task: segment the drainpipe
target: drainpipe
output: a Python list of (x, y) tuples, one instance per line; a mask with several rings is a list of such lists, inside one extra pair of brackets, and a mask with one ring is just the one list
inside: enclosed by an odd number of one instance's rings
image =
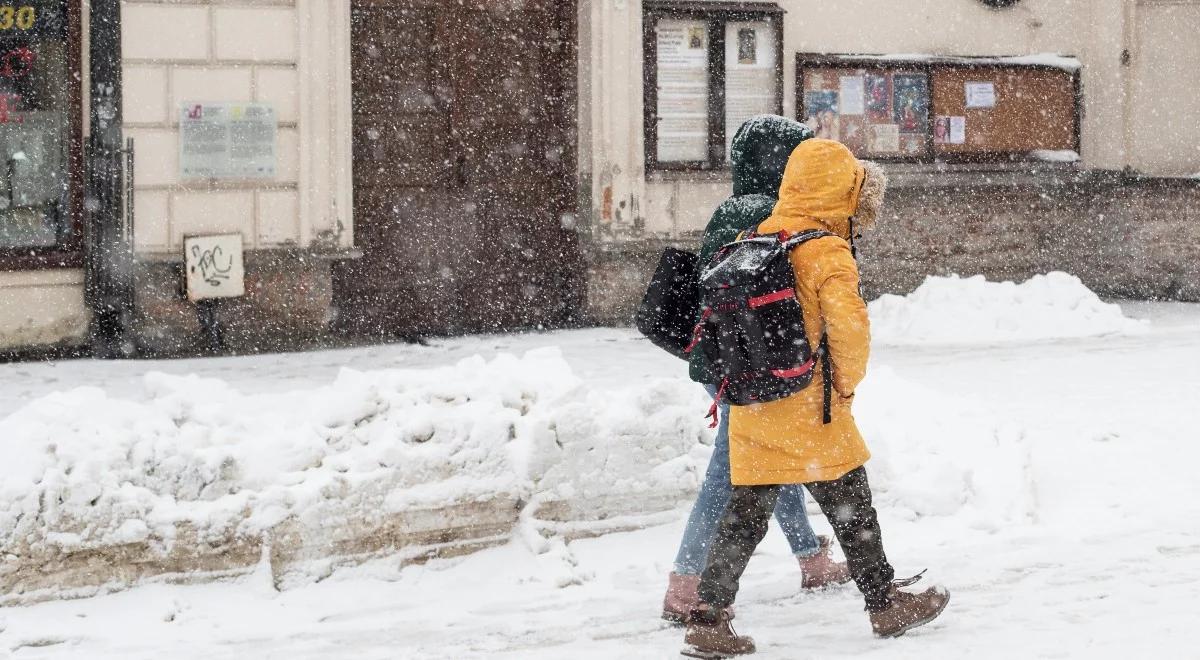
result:
[(1122, 109), (1121, 127), (1122, 131), (1122, 161), (1123, 169), (1127, 174), (1133, 171), (1132, 161), (1133, 141), (1131, 119), (1133, 115), (1133, 96), (1134, 58), (1137, 53), (1136, 32), (1136, 0), (1124, 0), (1122, 10), (1122, 51), (1120, 55), (1120, 62), (1123, 70), (1121, 75)]
[(96, 357), (108, 358), (130, 357), (135, 351), (130, 334), (133, 312), (133, 257), (129, 231), (123, 221), (123, 168), (121, 96), (122, 85), (121, 12), (120, 0), (92, 0), (90, 4), (90, 134), (87, 147), (85, 258), (86, 266), (86, 297), (92, 314), (90, 332), (92, 348)]

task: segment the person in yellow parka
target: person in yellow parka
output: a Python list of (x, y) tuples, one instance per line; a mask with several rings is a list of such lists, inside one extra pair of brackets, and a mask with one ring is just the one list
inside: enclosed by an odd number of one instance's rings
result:
[[(821, 357), (827, 364), (808, 387), (784, 399), (730, 408), (730, 457), (733, 494), (708, 557), (699, 588), (701, 606), (690, 614), (684, 654), (712, 659), (755, 652), (752, 639), (736, 635), (728, 621), (740, 578), (754, 549), (764, 536), (781, 485), (803, 483), (825, 513), (846, 556), (853, 579), (863, 595), (875, 635), (895, 637), (936, 618), (948, 603), (949, 593), (937, 586), (918, 594), (899, 591), (917, 579), (894, 581), (894, 571), (886, 557), (864, 465), (871, 456), (851, 414), (855, 390), (866, 374), (870, 340), (869, 323), (853, 246), (856, 231), (876, 224), (887, 181), (878, 165), (858, 161), (845, 146), (833, 140), (811, 139), (800, 144), (789, 157), (775, 210), (757, 229), (757, 235), (823, 230), (835, 234), (801, 243), (790, 254), (806, 334), (816, 355), (824, 336), (828, 345)], [(825, 423), (824, 374), (831, 374), (830, 421)]]

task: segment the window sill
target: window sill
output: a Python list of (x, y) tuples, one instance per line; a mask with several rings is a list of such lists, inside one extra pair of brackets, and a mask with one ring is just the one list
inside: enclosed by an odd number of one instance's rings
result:
[(681, 181), (692, 183), (692, 182), (732, 182), (732, 175), (729, 166), (718, 169), (699, 169), (677, 170), (670, 169), (647, 170), (645, 176), (646, 181), (653, 183)]
[(964, 163), (935, 162), (931, 163), (880, 163), (889, 178), (889, 188), (928, 188), (989, 185), (994, 186), (1020, 186), (1035, 182), (1048, 183), (1066, 182), (1075, 178), (1082, 169), (1078, 162), (1018, 161), (1014, 162)]

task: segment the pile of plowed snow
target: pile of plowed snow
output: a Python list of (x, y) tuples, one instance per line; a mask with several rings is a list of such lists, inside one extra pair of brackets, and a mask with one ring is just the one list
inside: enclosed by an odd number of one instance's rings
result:
[[(441, 368), (344, 372), (329, 386), (283, 393), (241, 392), (221, 380), (148, 374), (142, 397), (117, 399), (94, 387), (43, 396), (0, 422), (0, 553), (16, 558), (0, 574), (21, 585), (17, 572), (72, 557), (109, 557), (101, 563), (148, 561), (159, 555), (178, 558), (169, 571), (221, 568), (229, 545), (248, 538), (302, 538), (309, 558), (352, 550), (354, 534), (369, 536), (400, 514), (453, 510), (460, 516), (491, 515), (477, 524), (518, 526), (518, 507), (524, 502), (550, 506), (554, 521), (608, 524), (612, 519), (670, 511), (687, 499), (699, 484), (711, 450), (704, 390), (684, 378), (658, 379), (608, 390), (581, 380), (554, 347), (516, 357), (472, 358)], [(978, 508), (982, 520), (1013, 520), (1029, 513), (1023, 493), (1025, 448), (1021, 433), (989, 422), (986, 411), (917, 389), (882, 367), (866, 381), (855, 410), (876, 454), (870, 465), (883, 502), (919, 515), (947, 515)]]
[(923, 284), (907, 296), (885, 295), (869, 304), (873, 340), (882, 344), (960, 344), (1026, 341), (1142, 332), (1146, 329), (1146, 322), (1127, 318), (1118, 305), (1103, 302), (1076, 277), (1061, 271), (1033, 277), (1023, 283), (987, 281), (984, 277), (928, 277)]
[(178, 543), (199, 545), (182, 553), (200, 559), (239, 539), (263, 538), (285, 528), (322, 552), (322, 536), (351, 547), (352, 534), (369, 535), (406, 512), (456, 511), (459, 517), (480, 516), (477, 525), (515, 523), (520, 502), (570, 502), (603, 517), (637, 513), (651, 502), (666, 511), (696, 488), (709, 454), (705, 394), (699, 387), (671, 378), (638, 383), (618, 392), (594, 392), (576, 377), (556, 347), (486, 360), (477, 356), (443, 368), (345, 371), (329, 386), (282, 393), (241, 392), (222, 380), (146, 374), (143, 397), (121, 399), (94, 388), (81, 388), (37, 399), (0, 422), (0, 555), (21, 558), (0, 568), (0, 584), (24, 563), (115, 551), (179, 555)]

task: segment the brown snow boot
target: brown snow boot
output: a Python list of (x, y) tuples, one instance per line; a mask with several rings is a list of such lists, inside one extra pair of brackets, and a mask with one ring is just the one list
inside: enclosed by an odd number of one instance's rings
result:
[(734, 631), (730, 622), (732, 615), (727, 609), (717, 610), (707, 605), (701, 605), (689, 613), (684, 647), (681, 653), (685, 656), (705, 660), (716, 660), (755, 653), (756, 648), (752, 638), (740, 636)]
[[(937, 618), (948, 604), (950, 594), (945, 589), (935, 586), (916, 594), (900, 591), (897, 585), (893, 583), (888, 594), (891, 603), (888, 608), (877, 612), (868, 612), (874, 634), (879, 637), (890, 638), (901, 636), (908, 631), (926, 624)], [(901, 581), (902, 586), (911, 582)]]
[(831, 554), (831, 541), (828, 537), (819, 536), (819, 548), (816, 554), (811, 556), (798, 558), (802, 571), (802, 589), (817, 589), (849, 582), (851, 578), (847, 564), (835, 562)]
[(700, 606), (698, 591), (700, 576), (679, 574), (672, 572), (669, 576), (668, 588), (663, 601), (662, 618), (673, 623), (680, 624), (686, 623), (689, 613)]

